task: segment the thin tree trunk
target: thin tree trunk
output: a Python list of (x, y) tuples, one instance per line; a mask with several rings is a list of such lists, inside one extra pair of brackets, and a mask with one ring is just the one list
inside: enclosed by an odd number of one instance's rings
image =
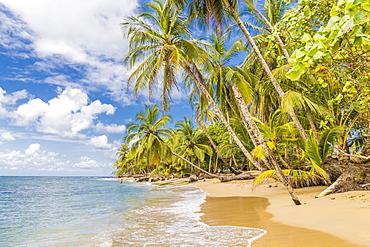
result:
[[(249, 32), (246, 28), (244, 24), (240, 19), (240, 18), (232, 6), (229, 0), (223, 0), (227, 8), (232, 16), (252, 47), (253, 50), (256, 54), (264, 70), (268, 76), (278, 93), (280, 98), (283, 99), (285, 94), (280, 85), (277, 81), (275, 77), (273, 75), (268, 65), (262, 55), (260, 51)], [(300, 122), (293, 109), (292, 111), (288, 111), (289, 116), (291, 117), (304, 141), (308, 140), (308, 136)]]
[(301, 205), (301, 204), (289, 181), (286, 177), (282, 171), (270, 149), (264, 139), (256, 124), (253, 119), (243, 98), (239, 90), (235, 84), (231, 86), (240, 111), (246, 122), (247, 122), (249, 127), (254, 135), (255, 136), (250, 138), (256, 138), (263, 149), (270, 164), (269, 164), (276, 172), (279, 181), (284, 185), (291, 197), (291, 198), (296, 205)]
[(279, 152), (276, 152), (282, 164), (288, 169), (292, 169), (290, 165), (288, 164), (286, 160), (284, 160), (284, 159)]
[[(234, 108), (230, 101), (229, 101), (227, 97), (226, 98), (226, 99), (230, 107), (233, 111), (236, 116), (240, 116), (240, 119), (242, 124), (247, 131), (251, 139), (254, 146), (255, 147), (257, 147), (261, 144), (259, 144), (257, 139), (249, 127), (248, 124), (245, 119), (242, 115), (240, 111), (238, 115), (238, 113)], [(271, 169), (273, 168), (270, 165), (269, 167), (269, 163), (265, 157), (263, 157), (262, 160), (264, 164), (266, 164), (267, 168), (268, 166), (270, 170)], [(263, 170), (265, 170), (264, 168)]]
[(260, 166), (247, 150), (230, 125), (223, 114), (222, 113), (220, 109), (209, 93), (206, 88), (203, 84), (194, 74), (189, 65), (182, 64), (183, 69), (186, 71), (195, 83), (200, 89), (203, 94), (206, 98), (211, 104), (211, 105), (227, 129), (230, 135), (233, 139), (237, 145), (252, 164), (254, 166), (258, 169), (260, 170), (264, 170), (262, 166)]
[(310, 113), (308, 113), (307, 116), (310, 126), (314, 134), (314, 136), (316, 140), (317, 143), (321, 142), (320, 141), (320, 137), (319, 137), (317, 129), (315, 123), (313, 121), (312, 117)]
[(217, 171), (218, 163), (218, 159), (217, 158), (215, 162), (214, 173), (218, 172)]
[(211, 172), (212, 158), (211, 156), (209, 161), (208, 168), (208, 172)]
[(220, 179), (220, 177), (214, 174), (208, 172), (196, 165), (191, 162), (185, 158), (178, 154), (172, 151), (171, 152), (172, 154), (182, 160), (189, 164), (193, 167), (202, 172), (210, 176)]
[[(253, 6), (249, 4), (248, 4), (259, 17), (261, 18), (268, 28), (269, 31), (272, 32), (274, 28), (273, 27), (271, 23), (267, 19), (258, 9)], [(279, 35), (276, 35), (276, 39), (280, 48), (289, 63), (289, 58), (290, 58), (289, 54), (285, 48), (285, 44), (284, 43)]]

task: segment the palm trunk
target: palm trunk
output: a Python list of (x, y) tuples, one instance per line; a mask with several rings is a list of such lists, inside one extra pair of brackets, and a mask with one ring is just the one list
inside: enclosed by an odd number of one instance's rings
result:
[(183, 69), (186, 71), (195, 83), (202, 93), (211, 104), (215, 111), (227, 129), (230, 135), (241, 150), (243, 153), (248, 159), (252, 164), (254, 166), (258, 169), (260, 170), (264, 170), (262, 166), (255, 160), (244, 146), (243, 144), (234, 131), (219, 108), (216, 103), (211, 96), (206, 88), (200, 80), (194, 74), (189, 65), (182, 64)]
[(262, 147), (264, 151), (269, 162), (269, 164), (266, 164), (276, 171), (277, 177), (280, 182), (284, 185), (291, 197), (291, 198), (296, 205), (301, 205), (301, 204), (290, 183), (282, 171), (272, 152), (265, 141), (262, 135), (253, 119), (243, 98), (239, 90), (235, 84), (232, 87), (232, 88), (237, 104), (242, 115), (251, 130), (250, 133), (253, 133), (254, 136), (251, 136), (251, 138), (255, 138)]
[[(268, 29), (271, 33), (273, 31), (273, 27), (267, 18), (256, 8), (252, 5), (248, 4), (248, 6), (252, 8), (255, 13), (259, 16), (268, 28)], [(276, 39), (280, 48), (289, 63), (289, 58), (290, 58), (289, 54), (285, 48), (285, 44), (284, 43), (279, 35), (278, 36), (277, 34)]]
[[(260, 51), (249, 32), (232, 6), (229, 0), (223, 0), (228, 10), (240, 28), (255, 52), (264, 70), (268, 76), (278, 93), (280, 98), (283, 99), (285, 94), (280, 85), (277, 81), (275, 77), (273, 75), (268, 65), (262, 55)], [(293, 109), (287, 112), (294, 122), (300, 134), (305, 142), (307, 141), (308, 137), (308, 136)]]
[(320, 138), (315, 124), (310, 113), (308, 113), (307, 116), (310, 126), (312, 130), (317, 143), (319, 144), (320, 142)]
[(198, 123), (201, 128), (210, 142), (212, 146), (216, 152), (218, 156), (222, 161), (230, 170), (230, 171), (236, 175), (242, 173), (236, 170), (231, 166), (228, 166), (228, 164), (224, 158), (223, 157), (217, 146), (212, 139), (204, 125), (200, 122), (202, 121), (197, 120)]
[[(252, 142), (255, 147), (259, 146), (261, 144), (259, 144), (257, 139), (251, 130), (248, 126), (248, 124), (243, 116), (240, 115), (242, 115), (240, 111), (239, 110), (239, 115), (238, 113), (234, 108), (230, 101), (229, 101), (227, 97), (226, 98), (226, 99), (230, 107), (233, 111), (236, 116), (240, 116), (241, 119), (240, 119), (243, 126), (247, 131), (250, 137)], [(262, 161), (269, 169), (273, 169), (269, 164), (268, 160), (264, 157), (263, 156)], [(264, 168), (263, 170), (265, 170)]]

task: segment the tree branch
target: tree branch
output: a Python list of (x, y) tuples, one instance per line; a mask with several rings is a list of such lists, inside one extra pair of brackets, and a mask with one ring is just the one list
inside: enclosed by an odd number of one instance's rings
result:
[(344, 155), (347, 156), (359, 158), (366, 159), (366, 160), (370, 159), (370, 155), (368, 156), (357, 155), (349, 154), (338, 148), (337, 148), (332, 144), (328, 142), (329, 145), (333, 147), (333, 148), (337, 150)]

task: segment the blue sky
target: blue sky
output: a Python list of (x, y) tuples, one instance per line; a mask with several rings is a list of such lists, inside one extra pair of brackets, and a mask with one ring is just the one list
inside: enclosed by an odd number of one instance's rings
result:
[[(127, 0), (0, 0), (0, 175), (91, 175), (110, 176), (113, 170), (112, 165), (116, 157), (116, 153), (126, 132), (126, 124), (135, 118), (137, 112), (143, 109), (143, 103), (149, 104), (145, 91), (141, 93), (137, 101), (134, 94), (125, 90), (129, 72), (121, 62), (127, 51), (127, 42), (124, 38), (119, 24), (125, 16), (135, 14), (139, 7), (139, 1)], [(173, 125), (184, 118), (193, 114), (187, 100), (187, 93), (176, 91), (173, 95), (170, 114), (173, 118)]]

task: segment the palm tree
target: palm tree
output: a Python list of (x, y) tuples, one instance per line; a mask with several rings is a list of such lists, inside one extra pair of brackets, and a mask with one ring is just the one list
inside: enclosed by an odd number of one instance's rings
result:
[(206, 144), (203, 132), (198, 129), (194, 129), (191, 119), (185, 117), (183, 122), (178, 122), (175, 127), (179, 127), (174, 131), (173, 139), (174, 145), (174, 151), (178, 154), (187, 159), (193, 163), (197, 164), (198, 167), (200, 167), (202, 161), (204, 161), (206, 155), (211, 156), (213, 152), (211, 147)]
[(135, 120), (138, 123), (130, 122), (127, 129), (128, 134), (125, 138), (125, 142), (132, 146), (133, 150), (135, 150), (135, 159), (136, 163), (145, 158), (149, 166), (150, 165), (158, 165), (162, 159), (169, 155), (170, 151), (168, 147), (165, 142), (164, 138), (169, 138), (172, 133), (172, 129), (166, 129), (165, 127), (168, 122), (171, 121), (171, 117), (168, 115), (163, 115), (159, 117), (159, 113), (160, 109), (155, 104), (151, 106), (145, 105), (145, 112), (139, 112)]
[(123, 143), (116, 154), (118, 155), (118, 158), (115, 162), (113, 166), (116, 170), (115, 174), (119, 177), (123, 175), (124, 174), (131, 173), (135, 173), (137, 169), (134, 168), (136, 168), (134, 160), (131, 156), (130, 154), (130, 150), (127, 144), (125, 143)]

